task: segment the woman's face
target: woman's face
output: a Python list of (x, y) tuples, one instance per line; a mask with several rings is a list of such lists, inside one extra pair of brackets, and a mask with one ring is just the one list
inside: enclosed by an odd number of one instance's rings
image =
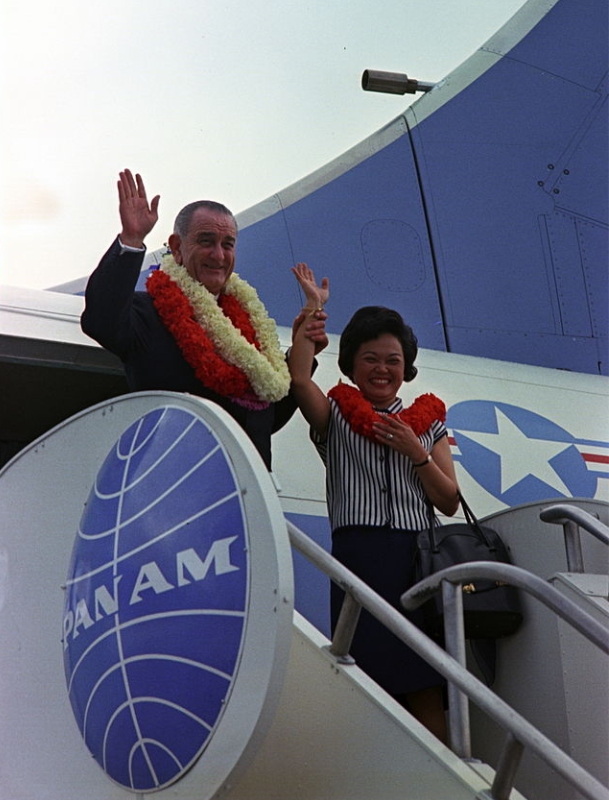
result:
[(399, 340), (391, 334), (383, 334), (376, 339), (365, 342), (357, 349), (354, 359), (352, 379), (364, 396), (368, 400), (377, 408), (384, 408), (390, 405), (395, 399), (404, 380), (405, 362), (402, 347)]

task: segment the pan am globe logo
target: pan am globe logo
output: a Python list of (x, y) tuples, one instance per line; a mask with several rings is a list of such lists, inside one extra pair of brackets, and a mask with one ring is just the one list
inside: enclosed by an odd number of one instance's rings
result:
[(520, 407), (503, 403), (477, 400), (458, 403), (450, 408), (447, 417), (447, 426), (451, 429), (454, 460), (459, 462), (480, 485), (508, 506), (512, 506), (559, 497), (594, 497), (597, 489), (597, 477), (606, 476), (609, 450), (606, 442), (578, 439), (564, 429), (547, 418)]
[(139, 793), (165, 787), (183, 775), (202, 754), (220, 722), (236, 676), (244, 638), (249, 591), (247, 534), (240, 493), (225, 450), (201, 418), (179, 407), (163, 407), (140, 418), (121, 437), (101, 467), (82, 516), (73, 551), (67, 584), (63, 628), (65, 674), (72, 708), (87, 747), (105, 772), (117, 783)]

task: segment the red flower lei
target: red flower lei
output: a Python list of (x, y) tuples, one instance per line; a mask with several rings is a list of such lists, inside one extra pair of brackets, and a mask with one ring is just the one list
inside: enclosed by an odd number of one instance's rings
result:
[[(375, 411), (371, 403), (364, 398), (359, 389), (340, 382), (328, 392), (328, 396), (336, 402), (342, 415), (356, 433), (376, 441), (372, 426), (377, 421), (385, 416)], [(435, 420), (445, 422), (446, 416), (446, 407), (442, 400), (430, 393), (420, 396), (407, 408), (392, 416), (396, 416), (411, 427), (418, 437), (427, 430)]]
[[(194, 318), (193, 310), (187, 298), (173, 280), (160, 269), (151, 273), (147, 280), (147, 289), (165, 326), (174, 338), (188, 364), (194, 369), (197, 379), (208, 388), (220, 395), (230, 397), (238, 403), (241, 398), (248, 407), (264, 408), (270, 404), (258, 400), (247, 377), (241, 369), (225, 361), (216, 351), (213, 343), (206, 332)], [(218, 301), (223, 312), (240, 331), (250, 344), (260, 350), (254, 328), (247, 313), (234, 296), (221, 294)]]

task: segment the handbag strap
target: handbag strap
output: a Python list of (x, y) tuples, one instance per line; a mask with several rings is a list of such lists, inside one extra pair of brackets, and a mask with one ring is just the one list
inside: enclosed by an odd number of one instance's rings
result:
[(460, 491), (458, 492), (459, 496), (460, 504), (463, 510), (465, 518), (468, 524), (479, 527), (478, 521), (475, 515), (467, 503)]
[(427, 497), (426, 502), (429, 520), (429, 546), (432, 551), (437, 551), (437, 546), (435, 536), (435, 516), (433, 504), (431, 502)]
[[(476, 533), (482, 540), (492, 553), (496, 548), (487, 537), (483, 529), (475, 515), (467, 503), (460, 490), (458, 490), (459, 501), (464, 513), (465, 519), (467, 523)], [(433, 504), (427, 498), (427, 505), (429, 517), (429, 543), (432, 551), (437, 551), (437, 544), (435, 534), (435, 516)]]
[(491, 552), (495, 552), (496, 548), (493, 542), (489, 540), (482, 526), (460, 492), (459, 493), (460, 502), (463, 509), (466, 520), (477, 532)]

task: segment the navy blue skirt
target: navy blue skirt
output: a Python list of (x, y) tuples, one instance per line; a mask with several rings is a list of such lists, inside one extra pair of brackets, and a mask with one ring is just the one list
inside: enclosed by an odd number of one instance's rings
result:
[[(421, 609), (406, 613), (400, 605), (400, 596), (414, 584), (414, 564), (416, 553), (416, 532), (366, 526), (340, 528), (333, 532), (331, 554), (416, 625), (424, 631), (423, 613)], [(358, 665), (386, 691), (395, 696), (445, 684), (444, 678), (364, 609), (362, 609), (350, 652)], [(331, 621), (333, 632), (337, 621), (344, 595), (341, 588), (331, 583)]]

